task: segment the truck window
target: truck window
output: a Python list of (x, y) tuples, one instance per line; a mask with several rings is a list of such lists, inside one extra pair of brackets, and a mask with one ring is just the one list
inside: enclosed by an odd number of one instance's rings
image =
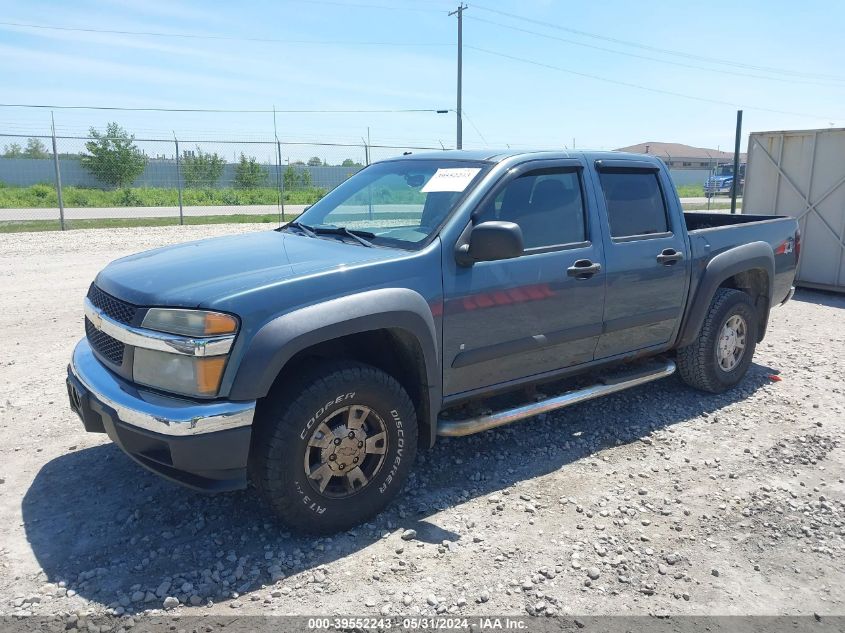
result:
[(606, 203), (609, 223), (612, 237), (623, 237), (664, 233), (668, 231), (668, 222), (666, 209), (656, 173), (650, 172), (615, 172), (601, 171), (600, 180)]
[(571, 169), (556, 169), (552, 168), (529, 172), (510, 181), (497, 195), (493, 205), (480, 215), (476, 221), (495, 220), (514, 222), (522, 228), (525, 250), (586, 241), (584, 206), (581, 191), (579, 172)]

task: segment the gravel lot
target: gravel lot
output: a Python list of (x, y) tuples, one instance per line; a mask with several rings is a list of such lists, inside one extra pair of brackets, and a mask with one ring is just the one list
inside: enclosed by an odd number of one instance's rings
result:
[(175, 605), (173, 613), (257, 614), (649, 614), (845, 614), (845, 296), (801, 291), (789, 305), (773, 312), (769, 334), (741, 388), (715, 397), (691, 391), (674, 378), (467, 439), (441, 440), (433, 450), (421, 453), (404, 495), (374, 523), (332, 538), (310, 539), (291, 536), (278, 526), (253, 491), (208, 497), (178, 487), (140, 469), (101, 435), (87, 435), (67, 404), (63, 376), (73, 345), (82, 335), (81, 300), (96, 271), (116, 257), (155, 246), (226, 233), (266, 229), (266, 225), (218, 225), (0, 235), (2, 357), (0, 371), (0, 514), (0, 614), (62, 614), (72, 626), (75, 611), (143, 613)]

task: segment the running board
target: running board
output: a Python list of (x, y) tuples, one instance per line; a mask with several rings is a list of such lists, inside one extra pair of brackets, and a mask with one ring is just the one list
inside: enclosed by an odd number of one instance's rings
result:
[(437, 434), (441, 436), (454, 437), (465, 436), (495, 428), (551, 411), (614, 393), (672, 375), (677, 370), (674, 361), (666, 360), (656, 368), (652, 364), (647, 370), (615, 377), (611, 376), (593, 385), (541, 400), (490, 414), (463, 420), (438, 420)]

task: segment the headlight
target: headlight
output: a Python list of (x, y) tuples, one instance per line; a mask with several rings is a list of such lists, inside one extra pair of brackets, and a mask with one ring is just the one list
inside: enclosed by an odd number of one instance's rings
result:
[[(134, 350), (133, 379), (136, 383), (181, 395), (211, 397), (217, 395), (228, 355), (224, 354), (204, 356), (174, 353), (138, 346)], [(227, 314), (213, 311), (169, 308), (149, 308), (142, 322), (142, 328), (201, 340), (205, 338), (232, 339), (239, 326), (238, 318)]]
[(164, 352), (142, 348), (134, 348), (133, 379), (136, 383), (183, 395), (211, 397), (217, 394), (228, 356), (198, 357)]
[(160, 308), (152, 308), (147, 311), (142, 323), (142, 327), (163, 332), (188, 336), (199, 337), (232, 334), (238, 330), (238, 321), (235, 317), (223, 313), (200, 310)]

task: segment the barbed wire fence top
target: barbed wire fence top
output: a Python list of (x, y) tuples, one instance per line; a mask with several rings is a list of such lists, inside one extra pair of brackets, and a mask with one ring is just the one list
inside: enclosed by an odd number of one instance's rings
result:
[(104, 131), (85, 135), (59, 135), (0, 133), (0, 228), (17, 224), (60, 229), (87, 226), (125, 225), (134, 221), (145, 224), (172, 224), (227, 220), (279, 223), (290, 219), (369, 163), (413, 152), (446, 149), (441, 146), (396, 146), (380, 144), (221, 139), (136, 138), (115, 124), (109, 124)]

